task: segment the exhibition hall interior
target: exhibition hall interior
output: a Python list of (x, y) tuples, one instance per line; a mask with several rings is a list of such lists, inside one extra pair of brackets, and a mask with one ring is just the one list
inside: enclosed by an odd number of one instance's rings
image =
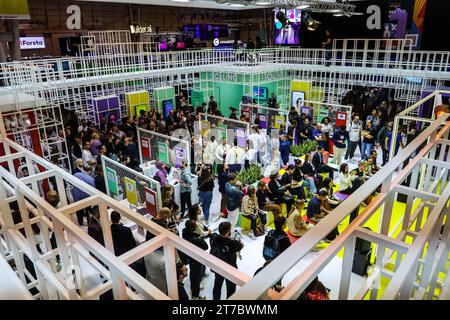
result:
[(450, 42), (445, 38), (449, 10), (447, 1), (419, 0), (0, 0), (0, 300), (450, 300), (450, 156)]

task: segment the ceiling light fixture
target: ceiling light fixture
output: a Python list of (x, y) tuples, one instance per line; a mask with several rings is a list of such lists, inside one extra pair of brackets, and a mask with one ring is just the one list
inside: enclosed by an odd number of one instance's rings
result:
[(272, 5), (272, 2), (268, 1), (264, 1), (263, 0), (259, 1), (257, 1), (256, 0), (255, 5), (265, 6), (268, 5)]
[(242, 8), (240, 7), (245, 7), (245, 5), (240, 3), (229, 3), (228, 5), (231, 7)]

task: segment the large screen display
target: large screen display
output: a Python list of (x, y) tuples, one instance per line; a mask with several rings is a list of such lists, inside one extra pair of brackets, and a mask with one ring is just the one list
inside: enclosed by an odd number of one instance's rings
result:
[(289, 25), (283, 27), (283, 23), (277, 19), (277, 12), (275, 12), (275, 44), (284, 45), (300, 45), (300, 35), (301, 25), (302, 11), (298, 9), (289, 9), (281, 12), (285, 13), (286, 17), (289, 21)]
[(224, 24), (197, 24), (193, 25), (183, 25), (183, 32), (191, 34), (194, 38), (202, 40), (212, 40), (216, 38), (226, 38), (230, 35), (228, 25)]
[(268, 97), (268, 88), (264, 87), (255, 87), (257, 86), (253, 87), (253, 98), (259, 100), (266, 101)]

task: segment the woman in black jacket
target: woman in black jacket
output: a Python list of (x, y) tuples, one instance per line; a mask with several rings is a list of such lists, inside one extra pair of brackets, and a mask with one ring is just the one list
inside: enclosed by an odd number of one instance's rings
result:
[(286, 228), (287, 220), (285, 217), (282, 216), (277, 218), (274, 221), (275, 230), (274, 231), (273, 236), (277, 238), (280, 246), (280, 249), (279, 254), (283, 253), (286, 249), (290, 247), (291, 243), (285, 231), (283, 230)]
[(293, 197), (292, 197), (284, 186), (281, 186), (278, 180), (278, 172), (279, 171), (275, 170), (271, 173), (270, 177), (270, 181), (268, 185), (269, 197), (270, 200), (277, 204), (285, 203), (287, 212), (289, 213), (294, 203)]
[[(189, 256), (190, 274), (190, 278), (192, 297), (193, 300), (205, 300), (205, 297), (200, 296), (200, 284), (202, 279), (205, 275), (205, 266), (197, 261), (190, 257)], [(190, 242), (200, 248), (204, 250), (208, 250), (208, 245), (203, 238), (198, 235), (195, 231), (196, 227), (196, 223), (192, 220), (188, 220), (182, 233), (182, 237), (186, 240)]]

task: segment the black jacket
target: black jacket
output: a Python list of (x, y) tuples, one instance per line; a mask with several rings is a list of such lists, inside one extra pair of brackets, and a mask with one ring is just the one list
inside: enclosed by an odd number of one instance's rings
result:
[[(184, 239), (198, 247), (204, 250), (208, 250), (208, 245), (205, 240), (196, 233), (195, 232), (193, 233), (187, 232), (187, 228), (183, 229), (182, 235), (183, 239)], [(198, 270), (200, 269), (202, 264), (192, 258), (189, 258), (189, 262), (191, 273), (193, 269), (197, 269)]]
[(114, 252), (117, 257), (123, 254), (136, 247), (136, 242), (133, 236), (131, 229), (122, 225), (118, 224), (112, 224), (111, 227), (112, 238), (114, 247)]
[(276, 202), (276, 203), (281, 201), (285, 194), (286, 189), (283, 187), (278, 185), (276, 181), (272, 180), (271, 180), (268, 185), (269, 191), (269, 199), (272, 201)]
[(283, 187), (284, 186), (288, 185), (292, 183), (292, 177), (289, 173), (285, 172), (282, 177), (280, 183)]
[(95, 184), (95, 188), (100, 191), (106, 194), (106, 187), (104, 177), (103, 175), (96, 175), (95, 179), (94, 177)]
[(301, 170), (305, 175), (312, 176), (316, 175), (316, 171), (314, 167), (309, 163), (306, 163), (306, 162), (302, 165)]
[(316, 152), (315, 154), (314, 152), (312, 163), (316, 169), (317, 170), (323, 166), (326, 164), (323, 161), (323, 156), (322, 158), (318, 152)]
[(213, 233), (210, 239), (211, 251), (216, 247), (223, 247), (227, 248), (228, 251), (227, 256), (222, 259), (225, 262), (237, 268), (236, 257), (236, 253), (240, 251), (243, 247), (243, 245), (240, 241), (234, 240), (230, 238), (223, 237), (216, 233)]

